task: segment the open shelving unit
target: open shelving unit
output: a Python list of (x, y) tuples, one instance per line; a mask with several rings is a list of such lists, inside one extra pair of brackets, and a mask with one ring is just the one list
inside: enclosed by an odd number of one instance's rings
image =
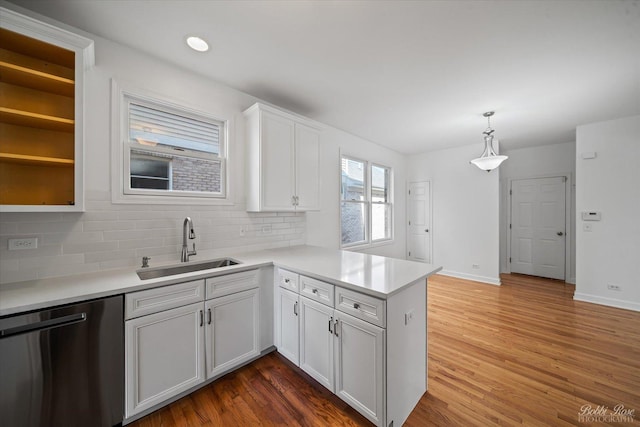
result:
[(83, 89), (85, 72), (94, 65), (94, 41), (50, 21), (43, 22), (44, 18), (5, 1), (0, 7), (0, 212), (75, 212), (84, 210), (84, 108)]
[(38, 205), (75, 206), (75, 111), (76, 107), (75, 52), (4, 28), (0, 28), (0, 104), (0, 205)]

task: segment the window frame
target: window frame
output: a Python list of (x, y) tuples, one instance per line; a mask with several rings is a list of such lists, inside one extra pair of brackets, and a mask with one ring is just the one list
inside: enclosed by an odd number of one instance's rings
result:
[[(394, 193), (393, 189), (394, 187), (393, 168), (378, 162), (369, 161), (356, 156), (340, 153), (339, 160), (339, 183), (340, 187), (339, 198), (339, 240), (341, 249), (362, 249), (390, 244), (394, 242), (394, 204), (393, 197)], [(342, 202), (365, 204), (366, 209), (365, 222), (365, 240), (346, 244), (342, 243)], [(365, 170), (363, 176), (365, 189), (364, 190), (365, 199), (362, 201), (351, 201), (343, 199), (342, 194), (342, 163), (343, 159), (354, 161), (362, 163)], [(372, 170), (373, 166), (389, 170), (388, 195), (386, 202), (373, 202), (372, 191)], [(389, 206), (389, 237), (378, 239), (372, 239), (373, 224), (373, 205), (385, 205)]]
[[(202, 108), (196, 109), (181, 101), (175, 101), (159, 94), (122, 86), (112, 79), (112, 97), (111, 102), (112, 124), (111, 150), (112, 168), (112, 203), (157, 204), (232, 205), (229, 187), (230, 176), (228, 165), (230, 160), (229, 151), (229, 140), (233, 122), (214, 113), (205, 113)], [(218, 155), (195, 151), (181, 151), (162, 146), (149, 146), (132, 143), (129, 139), (129, 105), (132, 101), (136, 104), (158, 109), (167, 112), (221, 125)], [(146, 152), (171, 155), (195, 159), (201, 159), (220, 162), (220, 175), (221, 185), (220, 192), (185, 191), (179, 190), (160, 190), (131, 188), (131, 180), (130, 171), (132, 150), (141, 151), (141, 155)]]

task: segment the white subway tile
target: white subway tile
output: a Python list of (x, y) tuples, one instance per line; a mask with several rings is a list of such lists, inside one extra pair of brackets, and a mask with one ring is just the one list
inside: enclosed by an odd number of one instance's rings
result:
[(116, 260), (120, 260), (131, 259), (135, 258), (135, 250), (132, 249), (128, 250), (122, 250), (99, 252), (85, 253), (85, 263), (92, 263)]
[(118, 242), (101, 242), (79, 243), (68, 243), (63, 244), (63, 254), (85, 253), (86, 254), (96, 252), (101, 252), (117, 250), (118, 246)]
[(19, 269), (40, 269), (46, 266), (57, 265), (68, 265), (85, 263), (85, 258), (84, 254), (74, 254), (70, 255), (47, 256), (22, 259), (19, 262)]
[(36, 270), (22, 270), (14, 271), (4, 270), (0, 270), (0, 283), (4, 284), (29, 280), (33, 280), (37, 278), (37, 274)]
[(123, 250), (126, 249), (134, 249), (154, 247), (160, 247), (164, 245), (164, 239), (161, 237), (156, 237), (152, 238), (141, 239), (127, 240), (123, 240), (119, 241), (119, 249)]
[(63, 232), (68, 233), (78, 231), (82, 231), (82, 221), (70, 222), (56, 221), (58, 222), (45, 222), (23, 223), (18, 224), (18, 234), (25, 233), (35, 234), (42, 233), (56, 233)]
[(99, 264), (95, 263), (96, 264), (84, 264), (62, 265), (56, 265), (46, 266), (43, 268), (36, 270), (39, 278), (52, 277), (57, 277), (78, 274), (83, 273), (87, 273), (99, 271)]
[(86, 231), (102, 231), (125, 230), (131, 230), (136, 228), (136, 221), (88, 221), (84, 223), (83, 230)]

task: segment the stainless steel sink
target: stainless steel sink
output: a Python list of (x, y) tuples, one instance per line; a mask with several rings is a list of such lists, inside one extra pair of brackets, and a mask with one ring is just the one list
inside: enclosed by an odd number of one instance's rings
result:
[(138, 269), (137, 274), (141, 280), (145, 280), (169, 276), (191, 272), (219, 268), (240, 264), (240, 262), (230, 258), (223, 258), (210, 261), (195, 263), (188, 263), (172, 266)]

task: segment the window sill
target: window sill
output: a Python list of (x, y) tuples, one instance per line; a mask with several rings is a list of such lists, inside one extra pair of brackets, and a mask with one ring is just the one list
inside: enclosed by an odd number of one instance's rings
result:
[(112, 199), (112, 203), (117, 204), (142, 204), (165, 205), (205, 205), (210, 206), (214, 205), (223, 206), (233, 206), (235, 203), (227, 198), (205, 198), (182, 196), (163, 196), (147, 195), (113, 194)]

